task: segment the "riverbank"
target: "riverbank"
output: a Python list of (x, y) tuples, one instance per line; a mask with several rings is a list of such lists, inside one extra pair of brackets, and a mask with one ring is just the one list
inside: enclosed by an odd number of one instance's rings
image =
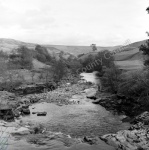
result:
[[(13, 147), (15, 150), (18, 145), (19, 149), (20, 149), (21, 144), (25, 145), (30, 149), (45, 149), (50, 147), (54, 144), (57, 150), (76, 149), (76, 147), (81, 149), (98, 150), (99, 148), (105, 150), (112, 150), (116, 149), (125, 150), (137, 150), (141, 147), (145, 149), (148, 146), (148, 128), (145, 127), (146, 121), (142, 121), (141, 119), (147, 120), (149, 117), (148, 113), (140, 117), (138, 116), (139, 119), (134, 119), (132, 127), (124, 125), (121, 121), (121, 117), (117, 117), (111, 114), (99, 105), (104, 106), (108, 110), (116, 113), (120, 111), (116, 108), (122, 104), (118, 100), (114, 101), (117, 97), (108, 93), (98, 92), (98, 89), (96, 85), (89, 83), (78, 83), (73, 85), (66, 85), (59, 88), (51, 92), (39, 94), (31, 94), (26, 96), (20, 97), (16, 97), (12, 94), (7, 92), (0, 93), (4, 103), (11, 105), (15, 109), (19, 107), (28, 105), (28, 109), (30, 110), (30, 115), (23, 116), (18, 116), (14, 123), (10, 123), (1, 122), (0, 125), (5, 131), (9, 130), (9, 133), (11, 138), (7, 144), (6, 144), (9, 148)], [(43, 111), (47, 112), (47, 116), (38, 116), (32, 112), (40, 112), (44, 112)], [(124, 118), (125, 111), (122, 111), (121, 114)], [(142, 142), (146, 142), (147, 144), (142, 144)], [(19, 141), (19, 145), (15, 141)], [(3, 94), (6, 96), (2, 96)], [(55, 149), (54, 147), (51, 149)]]

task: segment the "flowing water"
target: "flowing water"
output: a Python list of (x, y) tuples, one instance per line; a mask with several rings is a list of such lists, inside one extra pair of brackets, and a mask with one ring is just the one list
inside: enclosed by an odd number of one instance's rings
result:
[[(76, 138), (74, 137), (93, 136), (91, 137), (100, 136), (109, 133), (114, 133), (122, 129), (126, 129), (129, 125), (129, 124), (121, 122), (119, 116), (115, 116), (113, 115), (109, 112), (99, 105), (92, 104), (91, 101), (86, 99), (81, 104), (71, 105), (57, 106), (56, 104), (48, 103), (43, 103), (35, 104), (31, 106), (30, 107), (31, 112), (41, 111), (45, 111), (47, 112), (47, 116), (37, 116), (36, 114), (32, 114), (29, 116), (24, 117), (21, 119), (25, 122), (29, 122), (40, 123), (45, 124), (48, 130), (56, 132), (61, 132), (71, 136), (71, 137)], [(29, 150), (34, 149), (32, 150), (39, 149), (44, 150), (48, 149), (55, 150), (105, 150), (111, 150), (114, 149), (110, 147), (103, 142), (101, 140), (99, 145), (95, 145), (91, 146), (87, 144), (83, 144), (73, 145), (68, 148), (64, 143), (66, 142), (53, 141), (49, 141), (49, 143), (44, 146), (37, 147), (37, 146), (28, 143), (22, 140), (23, 141), (16, 142), (12, 141), (10, 150), (14, 145), (14, 149), (17, 150), (17, 146), (19, 150)]]
[[(109, 112), (105, 110), (102, 106), (98, 105), (92, 103), (91, 100), (84, 98), (85, 97), (83, 93), (80, 97), (78, 94), (78, 99), (81, 101), (80, 104), (70, 105), (59, 106), (55, 104), (43, 102), (44, 103), (33, 104), (35, 105), (30, 106), (31, 114), (32, 115), (21, 118), (24, 122), (28, 122), (41, 123), (45, 125), (48, 130), (56, 132), (61, 132), (74, 138), (77, 137), (92, 136), (90, 137), (100, 136), (109, 133), (114, 133), (120, 130), (129, 128), (127, 127), (130, 125), (126, 123), (122, 123), (119, 116), (115, 116), (113, 115)], [(83, 144), (73, 145), (69, 148), (64, 145), (63, 142), (53, 141), (51, 141), (46, 145), (38, 147), (34, 145), (31, 145), (23, 140), (15, 143), (14, 140), (11, 144), (11, 148), (9, 147), (10, 150), (14, 147), (15, 150), (27, 150), (34, 149), (32, 150), (38, 149), (43, 150), (47, 149), (56, 150), (106, 150), (111, 150), (114, 148), (109, 147), (105, 144), (102, 141), (100, 144), (91, 146), (87, 144)], [(42, 111), (46, 111), (48, 115), (44, 116), (37, 116), (37, 114), (32, 114), (32, 112), (40, 112)]]

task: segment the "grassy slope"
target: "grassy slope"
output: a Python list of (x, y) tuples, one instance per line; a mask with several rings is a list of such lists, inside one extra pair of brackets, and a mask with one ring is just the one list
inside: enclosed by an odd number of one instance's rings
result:
[(115, 63), (118, 67), (119, 66), (120, 69), (129, 70), (137, 70), (143, 68), (143, 65), (144, 57), (140, 51), (139, 50), (140, 45), (144, 44), (146, 42), (144, 41), (139, 41), (141, 42), (136, 42), (131, 44), (127, 46), (127, 51), (123, 51), (119, 53), (118, 53), (114, 56), (115, 58)]
[[(140, 51), (139, 50), (139, 46), (145, 43), (145, 41), (139, 41), (141, 42), (136, 42), (124, 47), (119, 47), (119, 48), (112, 50), (118, 52), (114, 55), (113, 55), (115, 60), (115, 64), (121, 69), (128, 70), (137, 70), (142, 68), (143, 66), (144, 57)], [(88, 57), (90, 56), (88, 55), (96, 56), (98, 52), (98, 51), (94, 52), (90, 52), (80, 57), (79, 59), (83, 60), (87, 58)]]
[[(49, 53), (55, 52), (56, 53), (60, 53), (62, 51), (66, 53), (66, 54), (69, 53), (76, 56), (79, 54), (86, 53), (84, 54), (91, 52), (92, 50), (93, 49), (89, 46), (73, 46), (57, 45), (42, 45), (44, 46), (48, 49)], [(19, 46), (24, 45), (30, 48), (33, 48), (34, 49), (37, 44), (35, 43), (27, 43), (11, 39), (0, 38), (0, 50), (5, 50), (3, 51), (9, 52), (13, 49), (17, 48)], [(98, 51), (105, 49), (113, 50), (114, 49), (118, 47), (119, 46), (107, 47), (99, 47), (101, 46), (97, 47)]]
[[(115, 54), (115, 62), (121, 69), (130, 70), (142, 68), (143, 64), (143, 55), (139, 51), (139, 47), (140, 45), (145, 43), (145, 41), (140, 41), (131, 44), (124, 48), (125, 49), (126, 51), (119, 52), (120, 53)], [(119, 48), (120, 50), (121, 51), (123, 48), (123, 47), (118, 46), (110, 47), (97, 47), (97, 51), (96, 52), (92, 52), (92, 50), (90, 46), (73, 46), (55, 45), (42, 45), (46, 47), (50, 55), (55, 56), (55, 55), (58, 56), (58, 54), (62, 51), (64, 51), (64, 57), (67, 58), (72, 54), (76, 56), (83, 53), (86, 54), (82, 56), (78, 59), (84, 59), (88, 57), (90, 55), (96, 55), (98, 52), (99, 51), (107, 49), (111, 51)], [(21, 45), (24, 45), (30, 48), (35, 48), (36, 44), (31, 43), (27, 43), (10, 39), (0, 39), (0, 50), (3, 50), (9, 52), (13, 49), (14, 49)], [(37, 64), (34, 66), (40, 66), (38, 62), (36, 60), (35, 64)]]

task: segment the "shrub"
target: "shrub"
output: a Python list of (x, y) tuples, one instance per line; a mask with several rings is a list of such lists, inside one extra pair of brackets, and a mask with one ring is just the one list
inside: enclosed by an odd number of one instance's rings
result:
[(124, 75), (123, 74), (123, 79), (121, 83), (119, 85), (119, 93), (121, 93), (129, 97), (132, 97), (137, 99), (138, 101), (143, 99), (145, 102), (148, 98), (149, 90), (149, 74), (148, 69), (144, 69), (144, 70), (132, 72), (128, 74)]
[(119, 85), (121, 81), (121, 76), (120, 78), (121, 72), (114, 64), (111, 68), (106, 68), (103, 76), (101, 79), (102, 83), (102, 85), (105, 89), (105, 90), (113, 93), (117, 93), (119, 86)]

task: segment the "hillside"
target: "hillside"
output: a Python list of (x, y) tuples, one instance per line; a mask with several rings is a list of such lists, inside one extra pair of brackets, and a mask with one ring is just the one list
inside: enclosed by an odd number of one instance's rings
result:
[[(91, 52), (92, 52), (92, 48), (89, 46), (73, 46), (57, 45), (41, 45), (45, 47), (46, 47), (50, 54), (54, 53), (59, 54), (62, 50), (65, 54), (69, 55), (71, 54), (75, 56), (76, 56), (80, 54), (85, 54)], [(27, 43), (20, 41), (12, 39), (10, 39), (0, 38), (0, 50), (2, 50), (9, 53), (12, 49), (18, 48), (19, 46), (24, 45), (28, 47), (29, 48), (34, 49), (37, 44), (38, 43)], [(106, 47), (97, 46), (97, 51), (100, 51), (105, 49), (112, 50), (113, 50), (119, 47), (120, 46)]]
[[(92, 48), (89, 46), (71, 46), (57, 45), (51, 45), (54, 47), (65, 52), (71, 53), (72, 54), (76, 56), (80, 55), (78, 54), (84, 54), (82, 53), (86, 54), (92, 52)], [(115, 49), (119, 47), (120, 46), (115, 46), (111, 47), (113, 46), (109, 47), (105, 47), (97, 46), (97, 51), (100, 51), (106, 49), (110, 50), (110, 51)]]
[(126, 70), (134, 70), (141, 69), (143, 66), (143, 62), (145, 58), (142, 54), (143, 53), (139, 51), (139, 47), (143, 44), (145, 44), (145, 40), (143, 41), (141, 41), (133, 43), (129, 45), (126, 46), (128, 47), (122, 47), (120, 50), (122, 49), (122, 51), (118, 53), (117, 52), (114, 56), (115, 60), (115, 64), (121, 69)]
[[(146, 42), (144, 41), (146, 40), (142, 41), (141, 41), (129, 44), (130, 45), (114, 48), (113, 46), (113, 50), (109, 49), (107, 50), (111, 50), (112, 54), (114, 57), (115, 63), (120, 69), (127, 70), (132, 70), (141, 69), (143, 66), (143, 62), (145, 58), (139, 50), (139, 47)], [(91, 52), (87, 53), (80, 57), (79, 58), (79, 59), (84, 60), (89, 57), (92, 56), (96, 56), (98, 52), (98, 51), (94, 52)]]
[[(10, 39), (0, 38), (0, 50), (5, 51), (3, 52), (11, 53), (11, 51), (19, 47), (20, 46), (24, 45), (25, 46), (31, 49), (35, 49), (35, 46), (38, 44), (34, 43), (27, 43), (20, 41), (12, 39)], [(45, 47), (46, 47), (49, 53), (52, 57), (54, 57), (58, 58), (60, 54), (60, 53), (63, 51), (52, 46), (46, 45), (41, 45)], [(75, 56), (67, 52), (63, 52), (65, 53), (61, 53), (63, 54), (63, 58), (67, 59), (69, 56), (72, 57), (73, 57)]]
[[(91, 47), (89, 46), (74, 46), (56, 45), (41, 45), (47, 48), (48, 52), (52, 57), (59, 58), (59, 55), (61, 55), (66, 59), (69, 57), (74, 58), (78, 55), (81, 54), (85, 54), (78, 58), (82, 60), (83, 60), (90, 56), (90, 55), (95, 56), (96, 56), (99, 51), (106, 50), (112, 51), (117, 53), (114, 56), (115, 60), (115, 64), (121, 69), (128, 70), (132, 70), (142, 68), (143, 64), (144, 57), (140, 51), (139, 53), (139, 46), (145, 43), (145, 39), (144, 41), (140, 41), (133, 43), (130, 44), (126, 46), (122, 46), (105, 47), (97, 46), (97, 51), (93, 52)], [(11, 39), (8, 39), (0, 38), (0, 50), (2, 50), (5, 52), (9, 53), (14, 49), (18, 48), (19, 46), (24, 45), (29, 48), (32, 49), (34, 49), (37, 44), (33, 43), (27, 43)], [(36, 64), (36, 63), (38, 64), (34, 66), (38, 66), (39, 62), (35, 61), (34, 63)]]

